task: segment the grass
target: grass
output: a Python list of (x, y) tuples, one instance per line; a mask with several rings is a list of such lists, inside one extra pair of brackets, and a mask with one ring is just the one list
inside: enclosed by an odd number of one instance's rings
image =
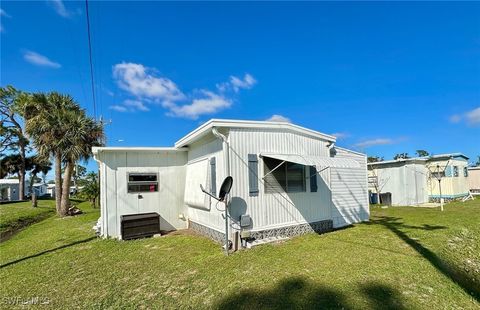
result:
[(31, 202), (28, 201), (9, 204), (4, 204), (0, 205), (0, 234), (2, 237), (7, 235), (31, 224), (42, 220), (55, 213), (55, 200), (38, 200), (38, 207), (33, 209)]
[(218, 245), (202, 237), (187, 235), (177, 235), (126, 242), (96, 239), (91, 229), (99, 214), (84, 203), (79, 206), (86, 214), (62, 219), (53, 217), (32, 225), (0, 245), (0, 307), (9, 308), (14, 300), (27, 302), (36, 297), (49, 302), (41, 308), (123, 309), (146, 308), (202, 308), (235, 309), (265, 308), (272, 309), (296, 308), (393, 309), (478, 309), (480, 296), (480, 200), (463, 203), (453, 203), (446, 206), (444, 213), (436, 209), (414, 208), (373, 209), (370, 223), (359, 224), (349, 228), (322, 235), (310, 234), (278, 244), (266, 245), (224, 257)]

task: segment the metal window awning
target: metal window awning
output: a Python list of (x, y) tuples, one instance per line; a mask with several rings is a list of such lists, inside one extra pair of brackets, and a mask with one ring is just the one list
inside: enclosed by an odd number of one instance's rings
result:
[(329, 167), (340, 168), (361, 168), (360, 163), (352, 159), (342, 158), (336, 158), (317, 156), (308, 155), (288, 154), (266, 153), (261, 153), (260, 156), (272, 158), (277, 159), (283, 161), (296, 163), (307, 166), (313, 166), (325, 168), (331, 168)]

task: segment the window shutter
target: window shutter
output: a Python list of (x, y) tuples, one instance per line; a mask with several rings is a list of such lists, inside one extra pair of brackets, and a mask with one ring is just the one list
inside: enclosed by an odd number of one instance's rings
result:
[(215, 157), (212, 157), (210, 160), (210, 191), (212, 195), (216, 196), (216, 161)]
[(258, 184), (258, 158), (256, 154), (248, 154), (248, 166), (249, 172), (248, 170), (249, 180), (249, 192), (250, 196), (258, 196), (259, 191)]
[(310, 166), (309, 172), (310, 180), (310, 186), (311, 192), (317, 192), (318, 187), (317, 184), (317, 170), (315, 166)]
[(445, 170), (445, 176), (448, 177), (452, 177), (453, 172), (452, 171), (452, 166), (447, 166)]

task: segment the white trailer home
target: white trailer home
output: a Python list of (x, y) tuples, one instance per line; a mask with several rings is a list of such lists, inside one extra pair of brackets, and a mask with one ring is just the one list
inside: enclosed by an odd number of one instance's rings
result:
[(366, 155), (335, 146), (334, 137), (288, 123), (255, 121), (221, 120), (212, 119), (176, 142), (173, 148), (123, 148), (107, 147), (93, 148), (94, 155), (100, 166), (101, 198), (101, 236), (121, 238), (121, 215), (155, 212), (160, 214), (160, 229), (165, 230), (191, 228), (221, 243), (225, 237), (225, 223), (223, 205), (201, 192), (200, 185), (204, 186), (212, 195), (217, 195), (222, 180), (230, 174), (233, 178), (233, 186), (228, 199), (228, 217), (229, 239), (235, 241), (241, 236), (256, 240), (276, 236), (286, 237), (312, 231), (322, 232), (369, 219)]
[(452, 200), (464, 197), (468, 195), (469, 191), (467, 180), (468, 174), (468, 157), (460, 153), (450, 153), (430, 156), (368, 163), (369, 183), (369, 190), (373, 193), (391, 193), (391, 204), (397, 206), (418, 205), (423, 203), (439, 201), (441, 197), (444, 200)]

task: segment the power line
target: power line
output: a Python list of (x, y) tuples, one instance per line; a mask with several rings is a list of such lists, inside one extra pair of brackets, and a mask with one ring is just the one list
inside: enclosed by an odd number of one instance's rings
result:
[(96, 106), (96, 99), (94, 83), (93, 65), (92, 58), (91, 36), (90, 27), (89, 13), (88, 4), (88, 0), (85, 0), (86, 15), (87, 27), (88, 40), (89, 54), (90, 71), (91, 83), (92, 92), (93, 104), (94, 115), (95, 121), (97, 117)]

